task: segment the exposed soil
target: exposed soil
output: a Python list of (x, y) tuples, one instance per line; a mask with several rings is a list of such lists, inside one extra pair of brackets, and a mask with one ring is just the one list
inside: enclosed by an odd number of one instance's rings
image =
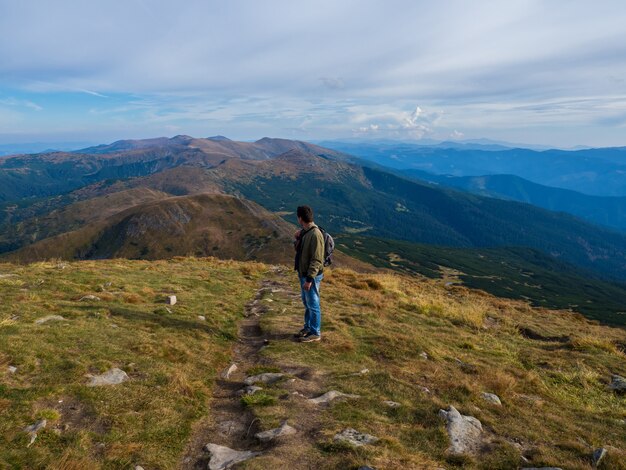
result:
[[(311, 461), (310, 448), (318, 440), (320, 428), (316, 413), (311, 413), (311, 406), (305, 399), (317, 395), (320, 388), (319, 378), (315, 371), (304, 368), (282, 366), (270, 362), (259, 354), (260, 350), (273, 341), (294, 341), (293, 332), (282, 332), (271, 334), (262, 331), (260, 317), (268, 311), (270, 303), (264, 300), (271, 296), (291, 300), (300, 296), (289, 287), (285, 274), (278, 272), (272, 278), (264, 280), (253, 299), (245, 306), (244, 319), (239, 322), (237, 344), (233, 349), (232, 362), (237, 365), (237, 370), (227, 379), (220, 376), (216, 382), (210, 408), (210, 415), (197, 423), (187, 448), (179, 464), (180, 469), (206, 469), (211, 456), (203, 447), (208, 443), (214, 443), (238, 450), (262, 451), (264, 456), (271, 458), (272, 464), (279, 463), (292, 469), (305, 468), (316, 468), (316, 462)], [(252, 410), (245, 408), (237, 392), (245, 387), (246, 371), (255, 366), (277, 367), (288, 377), (280, 386), (288, 392), (278, 400), (292, 402), (297, 415), (289, 420), (289, 424), (298, 430), (295, 439), (287, 438), (261, 445), (254, 437), (255, 433), (261, 430)]]

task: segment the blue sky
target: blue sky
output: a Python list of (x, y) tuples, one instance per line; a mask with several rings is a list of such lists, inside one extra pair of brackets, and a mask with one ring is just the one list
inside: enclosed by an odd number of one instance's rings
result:
[(87, 0), (30, 1), (0, 0), (0, 143), (76, 141), (106, 142), (119, 139), (189, 134), (197, 137), (221, 134), (244, 140), (270, 136), (308, 140), (333, 138), (442, 139), (486, 138), (558, 146), (590, 145), (599, 146), (626, 145), (626, 2), (609, 0), (595, 2), (571, 0), (443, 1), (360, 0), (237, 1)]

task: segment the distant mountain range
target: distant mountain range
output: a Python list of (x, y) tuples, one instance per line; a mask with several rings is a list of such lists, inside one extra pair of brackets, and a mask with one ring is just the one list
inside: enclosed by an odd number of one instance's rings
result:
[(403, 170), (412, 169), (460, 177), (508, 174), (517, 176), (542, 185), (571, 190), (591, 195), (626, 197), (626, 147), (614, 148), (587, 149), (574, 151), (554, 150), (536, 151), (528, 149), (506, 149), (490, 150), (466, 148), (443, 148), (436, 146), (423, 146), (412, 144), (386, 144), (326, 142), (325, 145), (337, 151), (350, 154), (362, 159), (391, 168)]
[[(626, 235), (593, 225), (572, 216), (513, 201), (481, 196), (418, 181), (375, 165), (366, 165), (351, 155), (304, 142), (265, 138), (255, 142), (235, 142), (221, 136), (204, 139), (180, 136), (169, 139), (125, 140), (72, 152), (58, 152), (8, 157), (0, 159), (0, 252), (10, 259), (27, 261), (56, 257), (77, 259), (115, 257), (155, 259), (188, 254), (231, 258), (289, 262), (295, 206), (306, 203), (315, 207), (318, 222), (336, 235), (347, 234), (461, 248), (525, 247), (543, 253), (553, 270), (566, 263), (568, 272), (579, 269), (583, 277), (626, 281)], [(519, 265), (519, 257), (511, 257), (511, 266)], [(357, 263), (344, 255), (344, 262)]]
[(564, 212), (577, 216), (590, 222), (626, 232), (626, 197), (605, 197), (588, 195), (574, 191), (540, 185), (513, 175), (494, 175), (459, 177), (444, 175), (437, 175), (418, 170), (405, 170), (401, 172), (420, 181), (427, 181), (444, 186), (456, 188), (476, 194), (527, 203), (553, 211)]

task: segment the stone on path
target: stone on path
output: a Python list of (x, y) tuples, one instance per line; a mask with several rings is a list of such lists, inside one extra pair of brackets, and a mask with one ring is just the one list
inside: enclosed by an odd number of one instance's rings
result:
[(252, 385), (255, 383), (259, 383), (272, 384), (276, 382), (281, 379), (285, 375), (282, 373), (264, 373), (257, 375), (248, 377), (243, 381), (247, 385)]
[(94, 376), (89, 374), (90, 382), (86, 385), (92, 387), (97, 386), (116, 385), (129, 380), (128, 374), (122, 370), (118, 368), (113, 368), (108, 371), (100, 375)]
[(606, 448), (598, 448), (596, 449), (595, 449), (592, 455), (592, 465), (595, 469), (597, 467), (607, 454), (608, 452)]
[(493, 404), (500, 406), (502, 405), (500, 398), (496, 395), (491, 393), (483, 392), (482, 391), (481, 395), (484, 400)]
[(288, 425), (285, 420), (280, 427), (274, 429), (268, 430), (261, 432), (255, 434), (255, 437), (261, 442), (265, 443), (281, 437), (295, 434), (297, 431), (296, 429)]
[(25, 432), (29, 433), (31, 439), (27, 447), (29, 447), (36, 441), (38, 431), (46, 427), (47, 423), (47, 419), (41, 419), (34, 423), (24, 428)]
[(626, 393), (626, 378), (616, 374), (615, 374), (613, 375), (612, 376), (612, 381), (610, 385), (609, 384), (609, 388), (617, 392), (622, 392)]
[(382, 402), (390, 408), (397, 408), (401, 406), (401, 404), (400, 403), (388, 400)]
[(86, 295), (79, 299), (79, 301), (83, 302), (84, 301), (98, 301), (102, 300), (98, 297), (93, 295)]
[(234, 363), (232, 363), (229, 367), (222, 372), (221, 377), (226, 380), (230, 378), (231, 374), (235, 372), (238, 368), (236, 364)]
[(59, 315), (49, 315), (35, 320), (35, 324), (40, 325), (46, 323), (50, 321), (63, 321), (67, 320), (63, 317)]
[(177, 298), (175, 295), (171, 295), (166, 297), (166, 304), (169, 305), (175, 305), (177, 302)]
[(316, 404), (328, 403), (338, 398), (360, 398), (360, 395), (347, 394), (334, 390), (332, 390), (318, 397), (307, 400), (311, 403)]
[(227, 447), (211, 443), (210, 443), (205, 446), (205, 448), (211, 455), (208, 467), (209, 470), (225, 470), (230, 468), (236, 464), (257, 456), (261, 454), (259, 452), (245, 451), (239, 451), (231, 449)]
[(454, 406), (450, 405), (447, 411), (443, 410), (439, 410), (439, 416), (447, 420), (446, 428), (449, 436), (450, 444), (448, 452), (455, 455), (468, 454), (477, 452), (481, 444), (482, 425), (478, 419), (470, 416), (461, 415)]
[(361, 446), (371, 444), (377, 442), (379, 439), (371, 435), (359, 432), (352, 428), (348, 428), (334, 436), (334, 440), (337, 441), (346, 442), (355, 446)]
[(261, 390), (263, 390), (263, 388), (258, 386), (250, 385), (242, 389), (237, 392), (238, 395), (253, 395), (257, 392)]

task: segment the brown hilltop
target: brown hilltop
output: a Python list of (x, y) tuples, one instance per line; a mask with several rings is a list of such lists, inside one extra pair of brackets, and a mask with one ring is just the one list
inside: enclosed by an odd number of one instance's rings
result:
[(191, 196), (173, 197), (137, 205), (102, 220), (90, 223), (79, 229), (35, 243), (9, 255), (9, 259), (27, 261), (57, 257), (67, 259), (132, 258), (158, 259), (181, 255), (212, 256), (245, 260), (256, 259), (271, 262), (289, 262), (292, 255), (290, 241), (293, 227), (255, 203), (231, 196), (214, 194), (202, 194)]
[[(29, 262), (50, 258), (79, 259), (126, 258), (131, 259), (167, 259), (176, 256), (212, 256), (224, 259), (250, 260), (291, 265), (293, 257), (292, 237), (296, 227), (251, 201), (230, 195), (205, 193), (188, 196), (169, 197), (163, 193), (155, 192), (143, 187), (143, 191), (131, 190), (75, 204), (67, 208), (66, 213), (71, 214), (87, 203), (99, 206), (130, 193), (136, 197), (155, 198), (149, 202), (140, 203), (109, 216), (98, 218), (95, 214), (80, 228), (45, 239), (3, 256), (10, 261)], [(335, 253), (336, 266), (344, 266), (371, 271), (371, 267), (341, 253)], [(58, 220), (68, 220), (68, 216)]]

